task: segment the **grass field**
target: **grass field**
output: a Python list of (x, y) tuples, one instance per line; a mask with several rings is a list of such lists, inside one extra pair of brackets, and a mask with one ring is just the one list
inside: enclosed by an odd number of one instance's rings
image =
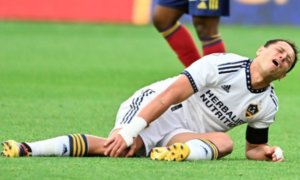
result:
[[(10, 139), (29, 142), (72, 133), (81, 133), (97, 135), (106, 137), (114, 125), (114, 121), (119, 105), (137, 89), (156, 81), (179, 74), (183, 69), (175, 55), (152, 26), (107, 25), (93, 24), (63, 24), (12, 22), (0, 22), (0, 141)], [(300, 179), (300, 156), (299, 152), (300, 116), (299, 110), (300, 100), (298, 75), (300, 71), (298, 64), (293, 71), (281, 82), (275, 82), (276, 93), (280, 100), (280, 109), (275, 122), (270, 129), (269, 141), (271, 145), (279, 145), (285, 152), (285, 162), (281, 163), (260, 162), (246, 160), (244, 154), (245, 132), (245, 125), (236, 128), (229, 132), (235, 144), (234, 153), (220, 160), (205, 162), (163, 162), (151, 161), (147, 158), (68, 158), (54, 157), (6, 158), (0, 157), (0, 180), (9, 179), (40, 180), (54, 179), (58, 180), (73, 179), (140, 179), (147, 180), (170, 179), (174, 180), (195, 179)], [(221, 30), (228, 52), (234, 52), (254, 59), (256, 49), (266, 41), (272, 38), (285, 38), (294, 40), (300, 46), (299, 27), (258, 27), (222, 26)], [(189, 26), (194, 35), (193, 27)]]

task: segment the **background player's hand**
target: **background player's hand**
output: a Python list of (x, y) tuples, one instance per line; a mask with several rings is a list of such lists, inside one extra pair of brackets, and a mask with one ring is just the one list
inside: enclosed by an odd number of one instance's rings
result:
[(106, 146), (107, 148), (104, 153), (104, 155), (112, 157), (116, 157), (120, 156), (123, 151), (126, 150), (127, 146), (126, 142), (124, 140), (120, 134), (117, 134), (109, 138), (108, 139), (104, 144), (105, 148)]
[(284, 160), (283, 151), (282, 152), (282, 156), (281, 158), (277, 158), (276, 153), (275, 155), (275, 151), (278, 146), (271, 146), (273, 147), (266, 146), (265, 149), (265, 156), (269, 159), (271, 160), (269, 161), (278, 162), (282, 162)]

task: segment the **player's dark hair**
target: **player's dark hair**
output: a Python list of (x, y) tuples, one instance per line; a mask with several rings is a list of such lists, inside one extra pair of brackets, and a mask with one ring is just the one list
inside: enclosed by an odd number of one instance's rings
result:
[(264, 47), (268, 47), (269, 45), (274, 44), (280, 41), (281, 41), (285, 42), (291, 46), (293, 50), (295, 55), (295, 59), (291, 67), (287, 72), (287, 73), (291, 71), (294, 67), (298, 60), (298, 52), (299, 54), (298, 48), (295, 44), (295, 43), (289, 40), (283, 39), (272, 39), (274, 40), (270, 40), (265, 43)]

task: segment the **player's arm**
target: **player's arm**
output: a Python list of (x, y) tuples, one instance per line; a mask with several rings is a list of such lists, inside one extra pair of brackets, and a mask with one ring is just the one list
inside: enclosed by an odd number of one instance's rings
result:
[[(284, 160), (284, 158), (282, 152), (276, 156), (275, 151), (277, 147), (275, 146), (270, 147), (268, 144), (268, 128), (260, 129), (255, 129), (248, 125), (246, 135), (246, 145), (245, 149), (246, 157), (251, 160), (255, 160), (268, 161), (280, 162)], [(278, 155), (283, 156), (280, 158), (276, 158), (280, 156)]]
[(172, 105), (180, 103), (185, 100), (189, 97), (194, 93), (194, 91), (189, 80), (186, 75), (181, 74), (183, 75), (178, 76), (180, 77), (164, 91), (160, 94), (153, 100), (147, 105), (145, 107), (143, 110), (142, 109), (138, 115), (138, 117), (139, 117), (143, 118), (147, 123), (148, 124), (150, 123), (159, 117)]
[[(175, 82), (173, 82), (170, 86), (144, 107), (136, 117), (132, 119), (131, 123), (126, 126), (120, 130), (116, 136), (108, 139), (104, 146), (108, 146), (107, 150), (105, 151), (105, 155), (118, 156), (123, 150), (132, 145), (134, 139), (146, 126), (159, 117), (173, 104), (177, 104), (185, 100), (193, 94), (194, 90), (189, 80), (186, 75), (182, 74), (178, 78)], [(133, 153), (131, 150), (129, 154)]]

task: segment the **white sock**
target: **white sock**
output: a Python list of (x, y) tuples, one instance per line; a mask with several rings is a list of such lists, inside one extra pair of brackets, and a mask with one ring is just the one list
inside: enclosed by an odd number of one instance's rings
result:
[(68, 136), (61, 136), (59, 137), (58, 137), (41, 141), (39, 141), (31, 143), (25, 143), (31, 148), (32, 152), (32, 156), (69, 156), (70, 154), (70, 145)]
[(216, 146), (209, 141), (204, 139), (192, 139), (194, 140), (187, 141), (185, 144), (189, 147), (190, 151), (190, 153), (186, 160), (193, 160), (191, 161), (200, 160), (210, 160), (217, 159), (218, 155), (218, 150)]
[(88, 145), (87, 140), (84, 134), (74, 134), (72, 135), (67, 135), (41, 141), (39, 141), (31, 143), (24, 143), (26, 144), (30, 147), (32, 156), (83, 156), (87, 156), (88, 150)]

